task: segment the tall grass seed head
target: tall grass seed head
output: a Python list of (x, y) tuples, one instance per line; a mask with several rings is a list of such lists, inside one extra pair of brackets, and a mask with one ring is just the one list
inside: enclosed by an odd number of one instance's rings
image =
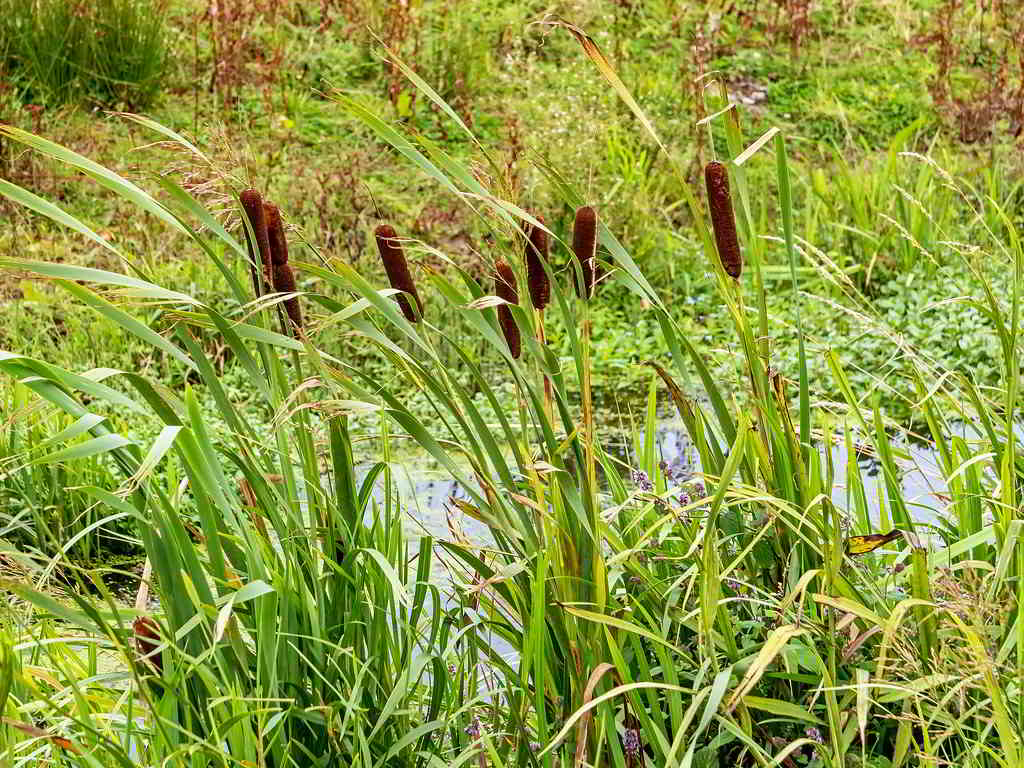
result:
[(732, 278), (738, 280), (742, 274), (743, 262), (737, 232), (735, 218), (731, 199), (727, 169), (722, 163), (715, 161), (707, 164), (705, 168), (705, 177), (709, 209), (718, 253), (724, 271)]
[[(500, 259), (495, 265), (495, 294), (510, 304), (518, 304), (518, 294), (516, 277), (514, 271), (508, 263)], [(513, 358), (518, 358), (521, 353), (521, 338), (518, 326), (509, 306), (504, 304), (497, 306), (499, 324)]]
[[(527, 284), (531, 302), (536, 309), (543, 310), (550, 301), (550, 282), (544, 263), (549, 259), (549, 241), (547, 233), (543, 228), (533, 225), (529, 225), (525, 257), (527, 276)], [(545, 223), (543, 217), (535, 216), (541, 224)]]
[(410, 322), (418, 322), (419, 318), (409, 302), (408, 296), (411, 295), (419, 308), (420, 316), (423, 312), (423, 303), (417, 291), (408, 267), (404, 253), (395, 231), (390, 225), (382, 224), (375, 229), (375, 237), (378, 249), (391, 287), (404, 292), (395, 297), (406, 319)]
[(590, 299), (593, 295), (596, 272), (597, 218), (595, 208), (585, 205), (577, 210), (574, 223), (573, 236), (573, 251), (580, 264), (582, 275), (582, 286), (577, 282), (577, 293), (581, 298)]

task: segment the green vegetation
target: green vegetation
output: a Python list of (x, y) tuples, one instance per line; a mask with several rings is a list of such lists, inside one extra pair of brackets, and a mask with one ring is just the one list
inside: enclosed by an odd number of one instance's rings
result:
[(0, 5), (0, 69), (9, 71), (12, 84), (25, 102), (48, 106), (85, 102), (110, 107), (148, 107), (160, 90), (167, 60), (164, 8), (161, 0), (90, 0), (86, 2), (69, 2), (65, 0), (4, 0)]
[[(265, 4), (170, 5), (168, 26), (191, 55), (170, 65), (166, 94), (151, 119), (126, 114), (98, 124), (75, 112), (60, 129), (46, 111), (0, 129), (3, 195), (11, 224), (0, 236), (6, 318), (0, 337), (0, 537), (10, 599), (0, 618), (0, 761), (15, 765), (324, 766), (865, 766), (940, 765), (1015, 768), (1024, 764), (1024, 556), (1019, 399), (1023, 256), (1015, 149), (1019, 40), (1004, 9), (980, 15), (955, 3), (786, 5), (785, 21), (767, 11), (598, 2), (565, 25), (517, 3)], [(391, 477), (411, 445), (456, 481), (464, 494), (447, 505), (451, 536), (411, 538), (403, 519), (415, 503)], [(923, 500), (903, 491), (909, 438), (933, 445), (942, 485)], [(669, 411), (681, 420), (694, 452), (682, 466), (662, 461), (654, 434)], [(852, 555), (852, 537), (891, 532), (875, 551)], [(912, 53), (887, 66), (876, 50), (913, 40)], [(529, 265), (527, 239), (544, 231), (551, 251)], [(287, 227), (278, 231), (269, 216), (254, 188), (279, 205)], [(875, 457), (878, 499), (870, 476), (854, 455)], [(459, 531), (469, 520), (487, 527), (486, 541)], [(597, 211), (596, 241), (587, 237), (588, 205)], [(141, 578), (124, 552), (145, 560)], [(977, 84), (988, 71), (1000, 93)]]

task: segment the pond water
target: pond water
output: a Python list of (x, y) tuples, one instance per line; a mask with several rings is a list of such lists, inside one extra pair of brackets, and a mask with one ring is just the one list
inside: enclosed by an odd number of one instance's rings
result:
[[(414, 454), (403, 457), (392, 474), (399, 496), (407, 506), (409, 517), (408, 531), (412, 535), (429, 534), (438, 539), (450, 539), (449, 518), (455, 521), (472, 542), (484, 546), (493, 542), (487, 526), (450, 507), (450, 497), (468, 498), (468, 494), (428, 456)], [(924, 523), (934, 523), (947, 507), (943, 497), (948, 490), (939, 468), (937, 453), (932, 445), (903, 441), (898, 447), (909, 457), (905, 460), (898, 460), (905, 503), (915, 518)], [(684, 466), (699, 473), (700, 469), (696, 452), (680, 424), (665, 422), (656, 432), (655, 441), (658, 458), (670, 466)], [(853, 458), (858, 462), (872, 519), (878, 523), (880, 509), (879, 500), (885, 493), (881, 465), (872, 455), (858, 455)], [(831, 493), (833, 502), (839, 509), (848, 510), (847, 490), (845, 484), (849, 455), (841, 441), (831, 447), (836, 480)], [(605, 448), (628, 465), (636, 464), (630, 453), (621, 441)], [(371, 465), (367, 464), (361, 468), (365, 474)], [(819, 445), (819, 451), (824, 457), (824, 447)]]
[[(438, 540), (453, 540), (450, 525), (455, 524), (471, 543), (484, 547), (493, 545), (493, 538), (485, 525), (461, 512), (450, 503), (451, 497), (468, 499), (468, 494), (431, 458), (424, 453), (411, 452), (395, 462), (392, 477), (399, 497), (407, 509), (407, 535), (413, 537), (428, 534)], [(934, 523), (945, 510), (946, 504), (942, 497), (948, 489), (939, 469), (937, 451), (928, 444), (902, 442), (899, 447), (909, 458), (898, 461), (905, 504), (913, 516), (924, 523)], [(681, 424), (667, 421), (656, 432), (656, 449), (659, 460), (671, 466), (687, 466), (692, 471), (700, 471), (696, 453)], [(885, 494), (881, 464), (870, 455), (858, 455), (851, 458), (859, 463), (870, 514), (874, 522), (879, 523), (879, 498)], [(843, 441), (831, 447), (836, 476), (831, 498), (838, 508), (848, 510), (846, 483), (847, 462), (851, 460)], [(435, 558), (433, 572), (434, 582), (441, 587), (445, 604), (452, 607), (454, 596), (450, 590), (452, 574)], [(606, 451), (615, 455), (627, 465), (636, 465), (626, 439), (607, 446)], [(517, 656), (515, 649), (501, 639), (492, 637), (493, 647), (510, 661)], [(373, 464), (368, 462), (358, 468), (362, 477)], [(824, 446), (818, 446), (823, 456)]]

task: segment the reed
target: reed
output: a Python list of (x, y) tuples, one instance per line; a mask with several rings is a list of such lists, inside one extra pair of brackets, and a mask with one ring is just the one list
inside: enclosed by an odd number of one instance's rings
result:
[[(418, 322), (423, 313), (423, 303), (410, 273), (403, 249), (395, 231), (390, 225), (382, 224), (375, 229), (376, 243), (390, 284), (393, 288), (402, 292), (395, 297), (406, 319), (413, 323)], [(409, 295), (415, 301), (418, 311), (414, 311), (409, 301)]]
[(705, 178), (710, 216), (720, 261), (725, 272), (736, 281), (742, 275), (743, 261), (738, 238), (735, 217), (730, 192), (728, 173), (725, 165), (714, 160), (705, 166)]
[[(517, 305), (519, 301), (516, 276), (511, 266), (505, 260), (498, 260), (495, 266), (495, 294), (510, 305)], [(518, 359), (521, 353), (521, 340), (519, 328), (509, 306), (501, 303), (497, 308), (498, 320), (504, 337), (508, 345), (511, 356)]]

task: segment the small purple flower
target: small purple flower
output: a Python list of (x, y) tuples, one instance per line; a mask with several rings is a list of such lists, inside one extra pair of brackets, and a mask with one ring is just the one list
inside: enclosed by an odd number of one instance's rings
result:
[(646, 472), (642, 470), (631, 470), (631, 479), (635, 487), (642, 492), (652, 492), (654, 487)]
[(533, 752), (537, 752), (540, 748), (540, 743), (536, 741), (531, 741), (529, 744), (529, 749)]
[(623, 744), (624, 750), (627, 756), (633, 759), (637, 758), (640, 753), (640, 746), (639, 731), (634, 728), (627, 728), (624, 733)]
[[(820, 730), (815, 727), (810, 727), (805, 730), (805, 735), (811, 740), (820, 744), (824, 744), (824, 740), (820, 731)], [(810, 756), (812, 760), (816, 757), (817, 751), (816, 749), (811, 749), (811, 754)]]
[(469, 726), (466, 726), (465, 733), (474, 739), (480, 738), (481, 732), (481, 724), (479, 718), (475, 716)]
[(674, 478), (675, 472), (672, 466), (664, 461), (659, 462), (659, 467), (667, 481), (672, 481)]

